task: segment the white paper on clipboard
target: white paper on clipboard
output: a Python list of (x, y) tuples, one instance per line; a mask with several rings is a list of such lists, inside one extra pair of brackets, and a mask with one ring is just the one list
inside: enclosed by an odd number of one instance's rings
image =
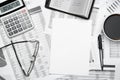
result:
[(81, 20), (81, 21), (73, 19), (60, 19), (58, 18), (53, 20), (53, 27), (52, 40), (51, 49), (50, 66), (50, 70), (49, 70), (51, 74), (65, 74), (82, 75), (88, 75), (89, 69), (89, 58), (90, 50), (91, 34), (91, 28), (92, 22), (91, 21), (87, 21)]

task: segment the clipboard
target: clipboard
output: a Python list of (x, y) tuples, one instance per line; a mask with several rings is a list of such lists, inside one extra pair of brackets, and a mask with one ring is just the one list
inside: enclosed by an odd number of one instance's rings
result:
[[(60, 12), (64, 13), (78, 17), (86, 19), (89, 19), (91, 14), (92, 10), (95, 0), (90, 0), (93, 2), (89, 5), (91, 6), (87, 6), (90, 7), (90, 8), (88, 12), (88, 16), (80, 15), (82, 14), (77, 14), (73, 12), (64, 10), (57, 9), (50, 6), (50, 4), (52, 0), (46, 0), (45, 4), (45, 8), (46, 8)], [(85, 0), (83, 0), (83, 1), (84, 1)]]

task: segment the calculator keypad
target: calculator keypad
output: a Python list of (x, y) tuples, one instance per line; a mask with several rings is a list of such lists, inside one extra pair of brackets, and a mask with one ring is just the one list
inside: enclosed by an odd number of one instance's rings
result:
[(18, 11), (8, 15), (9, 16), (4, 16), (6, 17), (2, 18), (3, 24), (7, 33), (9, 37), (12, 37), (27, 31), (33, 28), (33, 25), (29, 15), (25, 7), (24, 9), (22, 9)]

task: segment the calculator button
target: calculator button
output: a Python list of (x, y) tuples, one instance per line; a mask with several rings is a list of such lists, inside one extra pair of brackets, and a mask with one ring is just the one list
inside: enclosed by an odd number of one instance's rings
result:
[(17, 28), (20, 28), (22, 26), (19, 24), (18, 23)]
[(18, 17), (19, 19), (22, 18), (22, 15), (19, 15)]
[(16, 22), (15, 20), (15, 24), (19, 24), (19, 23), (18, 19)]
[(24, 12), (23, 16), (27, 16), (29, 14), (25, 13)]
[(20, 12), (25, 13), (27, 11), (24, 9)]
[(32, 24), (30, 24), (29, 23), (28, 28), (31, 28), (32, 26)]
[(27, 26), (26, 25), (24, 22), (20, 24), (23, 26)]
[(18, 20), (21, 22), (24, 22), (24, 19), (22, 18)]
[(10, 26), (14, 26), (16, 24), (14, 23), (10, 23)]
[(4, 21), (4, 24), (8, 24), (8, 21)]
[(20, 32), (24, 30), (21, 28), (18, 29), (19, 33)]
[(18, 20), (18, 17), (15, 17), (12, 19), (17, 20)]
[(15, 17), (16, 15), (14, 12), (11, 16), (11, 17)]
[(20, 15), (21, 13), (22, 12), (17, 12), (16, 15)]
[(12, 30), (15, 30), (16, 28), (16, 26), (14, 26), (13, 25)]
[(28, 20), (30, 18), (27, 16), (23, 19)]
[(27, 20), (26, 23), (29, 24), (31, 23), (30, 20)]
[(9, 21), (10, 17), (6, 17), (6, 20)]
[(23, 26), (24, 31), (26, 28), (27, 30), (27, 26)]
[(18, 33), (18, 30), (14, 30), (13, 32), (14, 34)]
[(9, 19), (9, 22), (13, 22), (13, 19)]
[(11, 32), (10, 31), (9, 36), (12, 36), (13, 34), (13, 32)]
[(9, 32), (11, 32), (13, 30), (10, 28), (6, 30)]
[(4, 26), (7, 28), (8, 28), (11, 26), (9, 25)]

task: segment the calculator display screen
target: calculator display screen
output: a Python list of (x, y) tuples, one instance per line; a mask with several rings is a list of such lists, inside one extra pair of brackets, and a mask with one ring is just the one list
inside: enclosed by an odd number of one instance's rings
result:
[(21, 7), (22, 6), (23, 6), (22, 0), (10, 0), (0, 3), (0, 15), (4, 14), (5, 13), (9, 12), (16, 9), (17, 8)]
[(14, 2), (5, 6), (4, 6), (0, 9), (2, 14), (4, 12), (5, 12), (15, 7), (20, 6), (20, 2), (19, 1), (15, 1), (17, 2)]

